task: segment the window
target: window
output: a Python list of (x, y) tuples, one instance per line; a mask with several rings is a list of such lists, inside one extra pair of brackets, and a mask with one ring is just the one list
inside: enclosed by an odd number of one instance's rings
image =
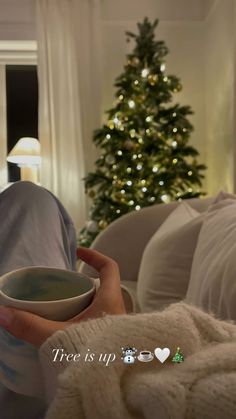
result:
[(19, 179), (19, 168), (15, 165), (7, 164), (6, 159), (8, 153), (21, 136), (30, 136), (38, 138), (38, 94), (37, 71), (37, 43), (34, 41), (0, 41), (0, 190), (8, 182), (13, 182)]
[[(7, 150), (8, 154), (10, 151), (21, 137), (33, 137), (38, 138), (38, 94), (37, 71), (37, 67), (30, 65), (6, 65), (6, 92), (7, 126)], [(14, 182), (20, 179), (20, 170), (18, 166), (8, 162), (8, 182)]]

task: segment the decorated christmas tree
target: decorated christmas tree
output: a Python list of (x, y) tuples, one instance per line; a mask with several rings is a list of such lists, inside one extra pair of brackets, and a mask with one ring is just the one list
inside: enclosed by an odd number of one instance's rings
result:
[(184, 361), (184, 357), (180, 350), (180, 348), (178, 347), (176, 352), (173, 358), (172, 357), (172, 362), (175, 363), (180, 363)]
[(124, 70), (115, 82), (116, 89), (114, 106), (107, 112), (108, 116), (107, 121), (102, 127), (94, 132), (93, 141), (100, 150), (100, 156), (96, 162), (94, 171), (88, 174), (85, 179), (85, 189), (89, 196), (93, 200), (90, 211), (90, 219), (82, 230), (80, 236), (80, 245), (89, 246), (99, 232), (117, 218), (131, 211), (137, 211), (146, 206), (199, 196), (205, 166), (197, 162), (198, 151), (188, 142), (193, 128), (187, 117), (192, 113), (190, 106), (182, 106), (177, 103), (173, 103), (173, 95), (183, 89), (179, 78), (166, 72), (166, 65), (165, 60), (168, 50), (164, 42), (155, 39), (155, 30), (158, 24), (158, 19), (151, 23), (146, 17), (143, 22), (138, 24), (138, 34), (126, 32), (128, 42), (133, 41), (134, 45), (132, 53), (128, 54)]

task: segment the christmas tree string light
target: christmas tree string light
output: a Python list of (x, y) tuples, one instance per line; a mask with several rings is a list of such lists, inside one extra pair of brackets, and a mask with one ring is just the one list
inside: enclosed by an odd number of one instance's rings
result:
[(146, 17), (138, 26), (138, 33), (126, 32), (128, 41), (133, 41), (133, 49), (127, 56), (123, 72), (115, 79), (115, 100), (112, 107), (107, 112), (107, 122), (93, 133), (93, 141), (100, 151), (101, 156), (96, 160), (94, 171), (88, 173), (85, 179), (85, 189), (92, 202), (89, 213), (90, 218), (80, 233), (79, 243), (84, 246), (90, 246), (96, 235), (117, 218), (131, 211), (139, 211), (146, 206), (200, 196), (200, 189), (202, 182), (205, 166), (197, 162), (198, 152), (189, 142), (193, 127), (188, 118), (192, 113), (191, 108), (174, 102), (173, 98), (182, 88), (179, 78), (171, 74), (167, 74), (166, 57), (168, 50), (164, 42), (156, 39), (155, 33), (158, 21), (150, 22)]

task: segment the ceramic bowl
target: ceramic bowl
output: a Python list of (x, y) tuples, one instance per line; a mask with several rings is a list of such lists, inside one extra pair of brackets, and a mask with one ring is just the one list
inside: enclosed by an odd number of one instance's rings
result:
[[(64, 321), (71, 318), (85, 309), (91, 302), (95, 293), (95, 285), (94, 280), (82, 274), (75, 272), (60, 269), (44, 267), (31, 267), (27, 268), (22, 268), (3, 275), (0, 279), (0, 305), (10, 306), (34, 313), (45, 318), (52, 320)], [(15, 338), (2, 328), (0, 328), (0, 382), (14, 392), (30, 396), (39, 397), (43, 397), (44, 390), (39, 361), (37, 348), (25, 342)]]

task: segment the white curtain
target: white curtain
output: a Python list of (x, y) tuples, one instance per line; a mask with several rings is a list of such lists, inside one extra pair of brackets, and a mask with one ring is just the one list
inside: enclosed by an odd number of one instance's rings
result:
[(100, 0), (37, 0), (38, 61), (39, 97), (39, 134), (42, 150), (41, 184), (55, 194), (62, 202), (70, 214), (78, 230), (84, 225), (86, 218), (86, 198), (82, 179), (92, 167), (96, 156), (96, 152), (92, 140), (92, 131), (101, 124), (101, 75)]
[(7, 164), (6, 160), (7, 154), (7, 126), (6, 97), (6, 90), (5, 69), (5, 65), (0, 63), (0, 191), (6, 186), (8, 179)]

